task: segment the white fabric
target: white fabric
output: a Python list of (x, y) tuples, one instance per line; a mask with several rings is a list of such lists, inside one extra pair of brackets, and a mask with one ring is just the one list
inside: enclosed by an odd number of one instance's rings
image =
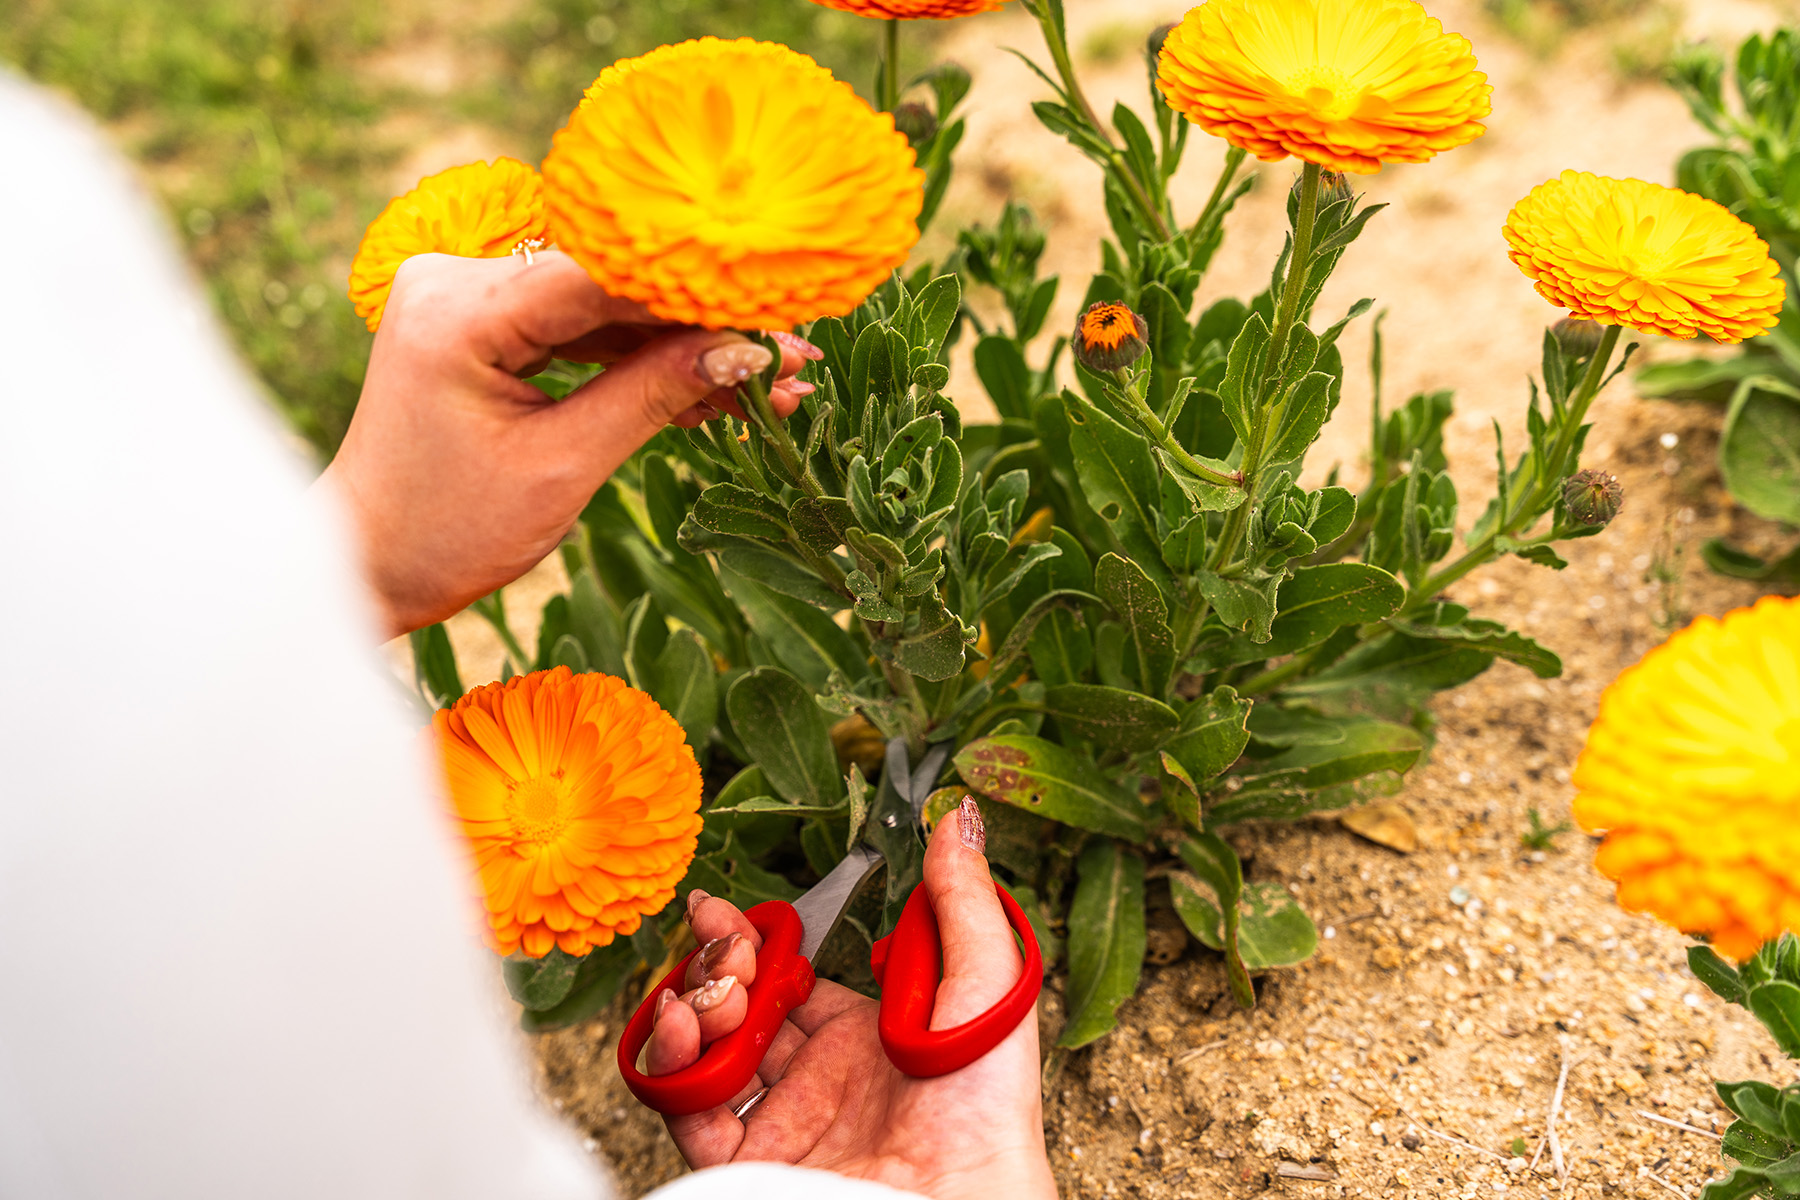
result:
[[(84, 122), (0, 70), (0, 222), (10, 247), (0, 264), (0, 1197), (4, 1200), (410, 1200), (599, 1197), (607, 1191), (591, 1160), (531, 1097), (524, 1060), (493, 995), (493, 959), (475, 943), (464, 863), (430, 787), (418, 725), (381, 669), (336, 523), (222, 339), (142, 195)], [(835, 1177), (730, 1167), (714, 1195), (856, 1196)]]

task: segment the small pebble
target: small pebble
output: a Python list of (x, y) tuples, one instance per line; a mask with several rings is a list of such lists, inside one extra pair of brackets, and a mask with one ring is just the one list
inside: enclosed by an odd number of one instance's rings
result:
[(1449, 896), (1452, 903), (1460, 907), (1467, 904), (1472, 897), (1470, 891), (1465, 887), (1459, 885), (1450, 889)]

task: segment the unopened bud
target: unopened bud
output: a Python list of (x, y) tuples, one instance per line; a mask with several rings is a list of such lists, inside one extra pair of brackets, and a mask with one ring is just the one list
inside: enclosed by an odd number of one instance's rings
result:
[(1148, 348), (1147, 337), (1148, 331), (1146, 321), (1123, 303), (1104, 301), (1093, 304), (1080, 318), (1073, 341), (1075, 355), (1082, 364), (1095, 373), (1106, 374), (1128, 367), (1142, 356)]
[(1565, 317), (1554, 324), (1551, 329), (1552, 334), (1565, 354), (1577, 358), (1588, 358), (1596, 352), (1602, 339), (1604, 330), (1601, 324), (1592, 320), (1573, 317)]
[(1622, 508), (1623, 488), (1615, 476), (1605, 471), (1588, 469), (1580, 471), (1564, 480), (1562, 491), (1565, 506), (1572, 517), (1581, 524), (1591, 526), (1608, 524)]
[(1175, 23), (1166, 23), (1155, 28), (1148, 37), (1146, 49), (1150, 60), (1153, 64), (1159, 60), (1164, 43), (1171, 32), (1177, 27)]
[(916, 102), (908, 102), (898, 106), (893, 114), (896, 129), (905, 135), (915, 148), (934, 137), (938, 128), (936, 116), (926, 105)]

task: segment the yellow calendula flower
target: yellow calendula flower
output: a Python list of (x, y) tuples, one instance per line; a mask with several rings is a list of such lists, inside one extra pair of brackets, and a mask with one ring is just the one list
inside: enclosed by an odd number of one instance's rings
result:
[(418, 254), (439, 253), (468, 257), (504, 257), (522, 243), (545, 239), (545, 215), (542, 182), (536, 171), (520, 161), (502, 157), (492, 163), (478, 162), (456, 167), (424, 179), (415, 189), (391, 201), (367, 230), (353, 262), (348, 294), (371, 331), (378, 329), (397, 270), (405, 260)]
[(614, 677), (559, 667), (480, 687), (434, 715), (433, 723), (456, 815), (473, 851), (486, 904), (490, 943), (501, 953), (541, 957), (555, 947), (575, 956), (637, 931), (644, 915), (657, 913), (671, 900), (694, 855), (700, 828), (701, 775), (681, 726), (648, 696)]
[(1504, 229), (1512, 259), (1545, 299), (1578, 317), (1684, 340), (1703, 334), (1723, 344), (1758, 336), (1777, 322), (1786, 291), (1775, 261), (1752, 227), (1715, 202), (1682, 191), (1633, 179), (1616, 179), (1567, 170), (1536, 188), (1512, 209)]
[(640, 302), (659, 317), (716, 328), (780, 328), (852, 311), (902, 263), (917, 240), (924, 181), (908, 142), (887, 113), (876, 113), (847, 86), (809, 58), (778, 44), (706, 38), (659, 49), (606, 69), (558, 136), (543, 166), (552, 236), (607, 292)]
[(1159, 58), (1158, 86), (1170, 105), (1206, 130), (1268, 162), (1291, 156), (1338, 171), (1371, 175), (1385, 163), (1417, 163), (1469, 142), (1485, 133), (1491, 90), (1466, 38), (1448, 33), (1413, 0), (1211, 0), (1191, 10), (1165, 39)]
[(1651, 913), (1685, 932), (1708, 935), (1720, 953), (1742, 961), (1783, 930), (1800, 930), (1800, 598), (1768, 598), (1718, 619), (1703, 616), (1652, 651), (1608, 686), (1574, 774), (1574, 815), (1585, 829), (1607, 835), (1595, 859), (1600, 872), (1618, 884), (1618, 902), (1628, 910)]
[(1005, 0), (813, 0), (824, 7), (877, 19), (953, 19), (998, 10), (1003, 6)]

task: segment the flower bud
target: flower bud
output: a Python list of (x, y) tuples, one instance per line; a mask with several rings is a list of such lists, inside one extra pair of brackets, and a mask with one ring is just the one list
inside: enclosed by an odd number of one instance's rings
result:
[(1591, 526), (1608, 524), (1622, 508), (1623, 489), (1616, 477), (1605, 471), (1587, 469), (1578, 472), (1563, 482), (1562, 493), (1565, 506), (1572, 517), (1581, 524)]
[(917, 102), (908, 102), (900, 105), (894, 110), (893, 115), (896, 129), (907, 137), (910, 144), (916, 148), (934, 137), (938, 128), (936, 116), (928, 106)]
[(1099, 374), (1106, 374), (1126, 368), (1139, 359), (1148, 350), (1146, 321), (1125, 304), (1111, 301), (1100, 301), (1091, 306), (1079, 320), (1073, 341), (1075, 356), (1082, 365)]
[(1147, 55), (1152, 65), (1158, 64), (1164, 43), (1169, 35), (1176, 27), (1176, 23), (1165, 23), (1155, 28), (1148, 36), (1146, 46)]
[(1584, 318), (1566, 317), (1553, 324), (1551, 331), (1564, 354), (1576, 358), (1588, 358), (1597, 351), (1604, 333), (1603, 326), (1598, 322)]

